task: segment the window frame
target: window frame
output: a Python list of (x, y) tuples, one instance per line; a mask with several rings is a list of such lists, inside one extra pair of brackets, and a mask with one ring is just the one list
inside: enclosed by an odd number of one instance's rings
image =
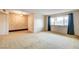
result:
[[(52, 25), (55, 26), (68, 26), (68, 18), (67, 21), (67, 25), (65, 21), (66, 19), (64, 18), (69, 16), (67, 15), (63, 15), (65, 16), (60, 16), (52, 17), (51, 20), (53, 18), (54, 20), (53, 25), (51, 21), (51, 27)], [(57, 25), (56, 23), (57, 17), (62, 17), (63, 18), (63, 22), (62, 20), (63, 24), (61, 25)]]

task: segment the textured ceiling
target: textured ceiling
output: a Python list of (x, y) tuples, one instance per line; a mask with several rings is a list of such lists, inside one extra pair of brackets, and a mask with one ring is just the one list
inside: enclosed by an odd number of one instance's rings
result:
[(14, 9), (12, 10), (18, 11), (22, 11), (23, 12), (36, 14), (49, 15), (59, 13), (67, 12), (72, 11), (74, 10), (72, 9)]
[(31, 13), (38, 14), (39, 13), (40, 14), (47, 15), (59, 13), (72, 11), (72, 9), (20, 9), (18, 10), (23, 11)]

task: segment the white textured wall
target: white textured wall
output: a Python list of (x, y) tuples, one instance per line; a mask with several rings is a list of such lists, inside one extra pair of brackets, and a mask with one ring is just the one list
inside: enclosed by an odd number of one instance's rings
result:
[(63, 34), (67, 34), (67, 26), (51, 26), (51, 31), (61, 33)]
[(37, 14), (35, 14), (34, 17), (34, 32), (40, 32), (44, 30), (44, 20), (43, 15)]
[(23, 29), (27, 29), (28, 27), (28, 16), (26, 15), (21, 16), (20, 14), (9, 14), (9, 30), (14, 30)]
[(34, 32), (34, 19), (33, 15), (29, 15), (28, 18), (28, 31), (30, 32)]
[(44, 16), (44, 31), (48, 31), (48, 16)]
[(77, 12), (74, 12), (74, 25), (75, 35), (78, 35), (79, 37), (79, 11), (75, 11)]
[(3, 35), (8, 34), (8, 19), (6, 14), (4, 14), (0, 13), (0, 35)]

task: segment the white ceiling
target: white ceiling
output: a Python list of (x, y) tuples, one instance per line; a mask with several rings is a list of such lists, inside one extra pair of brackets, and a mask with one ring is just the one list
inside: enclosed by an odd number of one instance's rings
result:
[(50, 15), (60, 13), (68, 12), (76, 10), (77, 9), (10, 9), (9, 12), (20, 13), (18, 14), (24, 13), (22, 14), (27, 14), (27, 15), (31, 13), (32, 14), (39, 14), (46, 15)]
[(74, 10), (72, 9), (18, 9), (21, 11), (32, 13), (36, 14), (40, 13), (38, 14), (49, 15), (59, 13), (67, 12), (72, 11)]

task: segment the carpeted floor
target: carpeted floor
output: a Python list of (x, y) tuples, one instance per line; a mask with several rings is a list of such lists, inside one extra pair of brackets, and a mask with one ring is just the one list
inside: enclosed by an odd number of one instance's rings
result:
[(78, 39), (73, 37), (63, 36), (58, 34), (47, 32), (33, 33), (28, 33), (24, 31), (20, 32), (12, 32), (8, 35), (4, 35), (0, 36), (0, 48), (5, 49), (3, 48), (12, 49), (75, 49), (79, 48), (79, 40)]

